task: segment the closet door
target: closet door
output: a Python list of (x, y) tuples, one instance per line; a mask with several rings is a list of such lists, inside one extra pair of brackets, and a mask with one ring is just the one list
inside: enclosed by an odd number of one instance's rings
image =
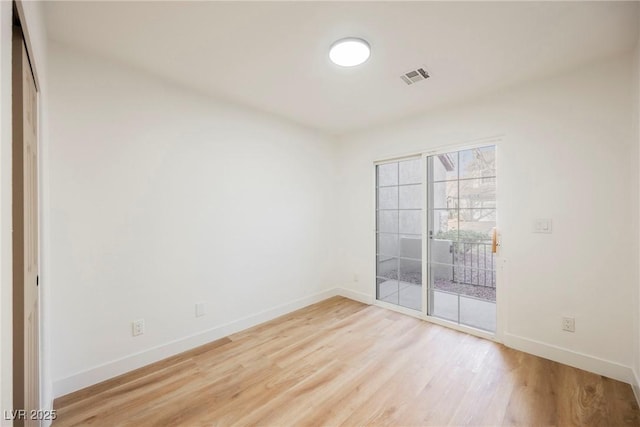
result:
[(39, 314), (38, 269), (38, 191), (37, 95), (35, 83), (21, 31), (15, 26), (13, 45), (13, 177), (13, 276), (14, 310), (13, 325), (14, 345), (13, 349), (14, 393), (14, 409), (26, 411), (15, 420), (16, 425), (38, 425), (37, 414), (39, 407)]

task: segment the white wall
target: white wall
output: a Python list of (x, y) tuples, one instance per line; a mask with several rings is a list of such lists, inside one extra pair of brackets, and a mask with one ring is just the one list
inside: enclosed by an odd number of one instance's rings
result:
[[(498, 150), (498, 219), (503, 238), (502, 257), (507, 260), (506, 280), (499, 284), (505, 306), (506, 324), (503, 339), (509, 345), (630, 382), (632, 358), (632, 314), (636, 308), (632, 296), (638, 262), (634, 231), (632, 190), (637, 189), (634, 179), (637, 156), (631, 159), (638, 141), (632, 133), (631, 55), (626, 55), (505, 91), (461, 106), (454, 106), (343, 138), (338, 155), (340, 162), (341, 247), (338, 256), (344, 287), (374, 298), (374, 224), (373, 161), (501, 134), (503, 138)], [(532, 234), (533, 218), (553, 218), (553, 234)], [(561, 331), (561, 317), (565, 315), (576, 316), (576, 333)], [(437, 84), (437, 80), (419, 84)]]
[[(12, 266), (11, 217), (11, 147), (12, 143), (11, 122), (11, 75), (12, 41), (12, 2), (2, 1), (0, 5), (0, 182), (1, 189), (0, 208), (0, 284), (0, 318), (1, 332), (0, 371), (0, 402), (2, 411), (13, 408), (12, 387)], [(22, 2), (25, 20), (22, 24), (29, 33), (31, 58), (39, 76), (39, 116), (40, 152), (47, 152), (47, 112), (45, 107), (47, 92), (47, 44), (46, 31), (42, 16), (42, 4), (38, 2)], [(45, 280), (41, 280), (40, 296), (41, 310), (41, 401), (43, 409), (49, 409), (52, 399), (52, 387), (48, 362), (50, 358), (49, 319), (49, 289)], [(42, 250), (40, 258), (42, 264), (46, 259)], [(11, 423), (2, 417), (3, 425)], [(41, 265), (41, 276), (45, 270)], [(43, 201), (41, 193), (39, 201)]]
[[(333, 141), (312, 131), (270, 116), (220, 103), (117, 64), (52, 43), (49, 62), (51, 147), (48, 159), (50, 200), (50, 276), (53, 288), (52, 303), (53, 344), (52, 371), (56, 396), (177, 352), (324, 297), (335, 285), (333, 277), (334, 182), (335, 148)], [(146, 319), (145, 335), (131, 337), (131, 322), (139, 317)], [(207, 315), (197, 319), (194, 314), (194, 304), (203, 301), (207, 304)]]

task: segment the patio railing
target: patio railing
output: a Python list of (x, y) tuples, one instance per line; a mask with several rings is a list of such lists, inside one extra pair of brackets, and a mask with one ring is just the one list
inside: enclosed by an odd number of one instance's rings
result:
[(454, 281), (461, 283), (479, 286), (496, 287), (495, 266), (495, 257), (491, 250), (491, 243), (465, 242), (452, 242), (453, 268), (453, 277)]

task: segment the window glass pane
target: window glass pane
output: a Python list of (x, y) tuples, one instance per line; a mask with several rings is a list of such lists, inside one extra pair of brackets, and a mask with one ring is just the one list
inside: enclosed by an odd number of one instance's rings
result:
[[(495, 301), (495, 282), (496, 272), (491, 270), (487, 270), (467, 267), (462, 265), (455, 265), (453, 271), (453, 280), (457, 285), (456, 292), (473, 297), (480, 298), (488, 300)], [(471, 265), (467, 260), (467, 265)]]
[(398, 187), (384, 187), (378, 189), (378, 209), (398, 209)]
[(459, 240), (463, 241), (480, 242), (489, 242), (492, 238), (492, 231), (496, 224), (496, 215), (494, 209), (460, 209), (459, 214)]
[(399, 301), (399, 282), (396, 280), (391, 280), (383, 278), (376, 278), (377, 286), (377, 298), (378, 300), (398, 305)]
[(420, 184), (422, 181), (422, 159), (413, 159), (415, 160), (403, 161), (399, 163), (399, 184)]
[[(429, 211), (428, 224), (428, 271), (429, 301), (428, 314), (489, 331), (495, 331), (496, 256), (492, 252), (491, 239), (493, 229), (496, 225), (496, 168), (495, 145), (432, 156), (427, 159), (428, 207)], [(404, 269), (400, 266), (401, 278)]]
[(425, 198), (424, 188), (421, 184), (423, 177), (423, 163), (422, 158), (377, 166), (377, 191), (376, 196), (377, 210), (377, 232), (376, 291), (378, 300), (417, 310), (421, 309), (423, 297), (421, 290), (422, 270), (422, 211)]
[(400, 210), (399, 213), (399, 232), (402, 234), (415, 234), (420, 235), (422, 227), (421, 226), (421, 211), (415, 210)]
[(398, 211), (378, 211), (378, 231), (388, 233), (398, 233)]
[[(495, 286), (495, 275), (496, 263), (495, 254), (491, 253), (491, 242), (469, 242), (462, 241), (458, 242), (454, 242), (454, 249), (453, 256), (456, 269), (454, 273), (459, 282), (479, 285), (484, 286)], [(471, 273), (470, 269), (477, 269), (478, 272)], [(483, 271), (490, 271), (485, 275)]]
[(478, 299), (460, 296), (460, 323), (477, 328), (489, 331), (495, 331), (496, 325), (496, 306), (494, 302), (483, 301)]
[(420, 209), (422, 206), (422, 185), (408, 185), (406, 186), (399, 186), (399, 209)]
[(452, 240), (458, 240), (458, 236), (457, 232), (458, 228), (458, 210), (432, 210), (433, 232), (433, 239)]
[(439, 264), (432, 263), (430, 266), (431, 276), (431, 280), (430, 287), (434, 289), (438, 289), (449, 292), (454, 291), (453, 286), (455, 285), (454, 276), (454, 266), (445, 264)]
[(433, 290), (430, 294), (432, 310), (430, 311), (430, 315), (452, 321), (457, 322), (458, 320), (458, 295)]
[(401, 282), (416, 284), (420, 285), (422, 282), (421, 261), (402, 259), (400, 259), (400, 276), (399, 278)]
[(422, 240), (420, 236), (410, 235), (400, 235), (399, 243), (400, 249), (400, 256), (403, 257), (416, 259), (421, 260), (422, 252)]
[(429, 262), (442, 264), (446, 264), (453, 265), (455, 261), (454, 254), (454, 248), (456, 243), (454, 241), (445, 239), (431, 239), (431, 250), (429, 254)]
[(430, 287), (445, 292), (450, 292), (494, 302), (496, 298), (495, 279), (495, 272), (491, 271), (468, 268), (453, 265), (430, 263), (432, 277)]
[(418, 285), (412, 284), (405, 284), (403, 287), (402, 283), (399, 287), (399, 298), (398, 305), (414, 310), (421, 311), (422, 309), (422, 287)]
[(460, 208), (472, 208), (476, 209), (489, 208), (495, 208), (496, 192), (496, 178), (482, 178), (480, 179), (463, 180), (459, 182), (459, 186)]
[(433, 164), (433, 173), (432, 180), (435, 181), (454, 180), (458, 179), (458, 155), (457, 151), (452, 153), (447, 153), (431, 157)]
[(377, 276), (382, 278), (391, 279), (398, 279), (398, 258), (387, 256), (382, 255), (377, 257)]
[(438, 209), (454, 209), (458, 207), (458, 181), (446, 181), (444, 182), (434, 183), (432, 187), (433, 188), (432, 192), (433, 208)]
[(459, 209), (459, 215), (460, 221), (475, 222), (488, 222), (495, 223), (496, 219), (496, 210), (492, 208), (490, 209)]
[(398, 163), (390, 163), (388, 164), (378, 165), (377, 168), (378, 175), (377, 184), (379, 186), (383, 186), (398, 185)]
[(476, 148), (459, 152), (459, 161), (460, 179), (490, 177), (495, 177), (495, 146), (488, 146), (490, 147)]
[(394, 234), (386, 234), (378, 234), (378, 240), (377, 253), (381, 255), (385, 255), (398, 256), (398, 235)]

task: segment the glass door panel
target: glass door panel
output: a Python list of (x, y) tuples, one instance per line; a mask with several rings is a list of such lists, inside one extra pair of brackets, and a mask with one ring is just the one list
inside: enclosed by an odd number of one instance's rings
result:
[(422, 236), (423, 232), (422, 220), (424, 200), (423, 171), (423, 159), (421, 158), (376, 165), (376, 253), (377, 257), (376, 272), (376, 299), (382, 301), (418, 311), (422, 311)]
[(495, 145), (453, 152), (427, 157), (427, 189), (428, 281), (428, 307), (427, 314), (494, 333), (496, 320), (496, 305), (495, 255), (492, 251), (492, 232), (496, 225), (496, 176)]

